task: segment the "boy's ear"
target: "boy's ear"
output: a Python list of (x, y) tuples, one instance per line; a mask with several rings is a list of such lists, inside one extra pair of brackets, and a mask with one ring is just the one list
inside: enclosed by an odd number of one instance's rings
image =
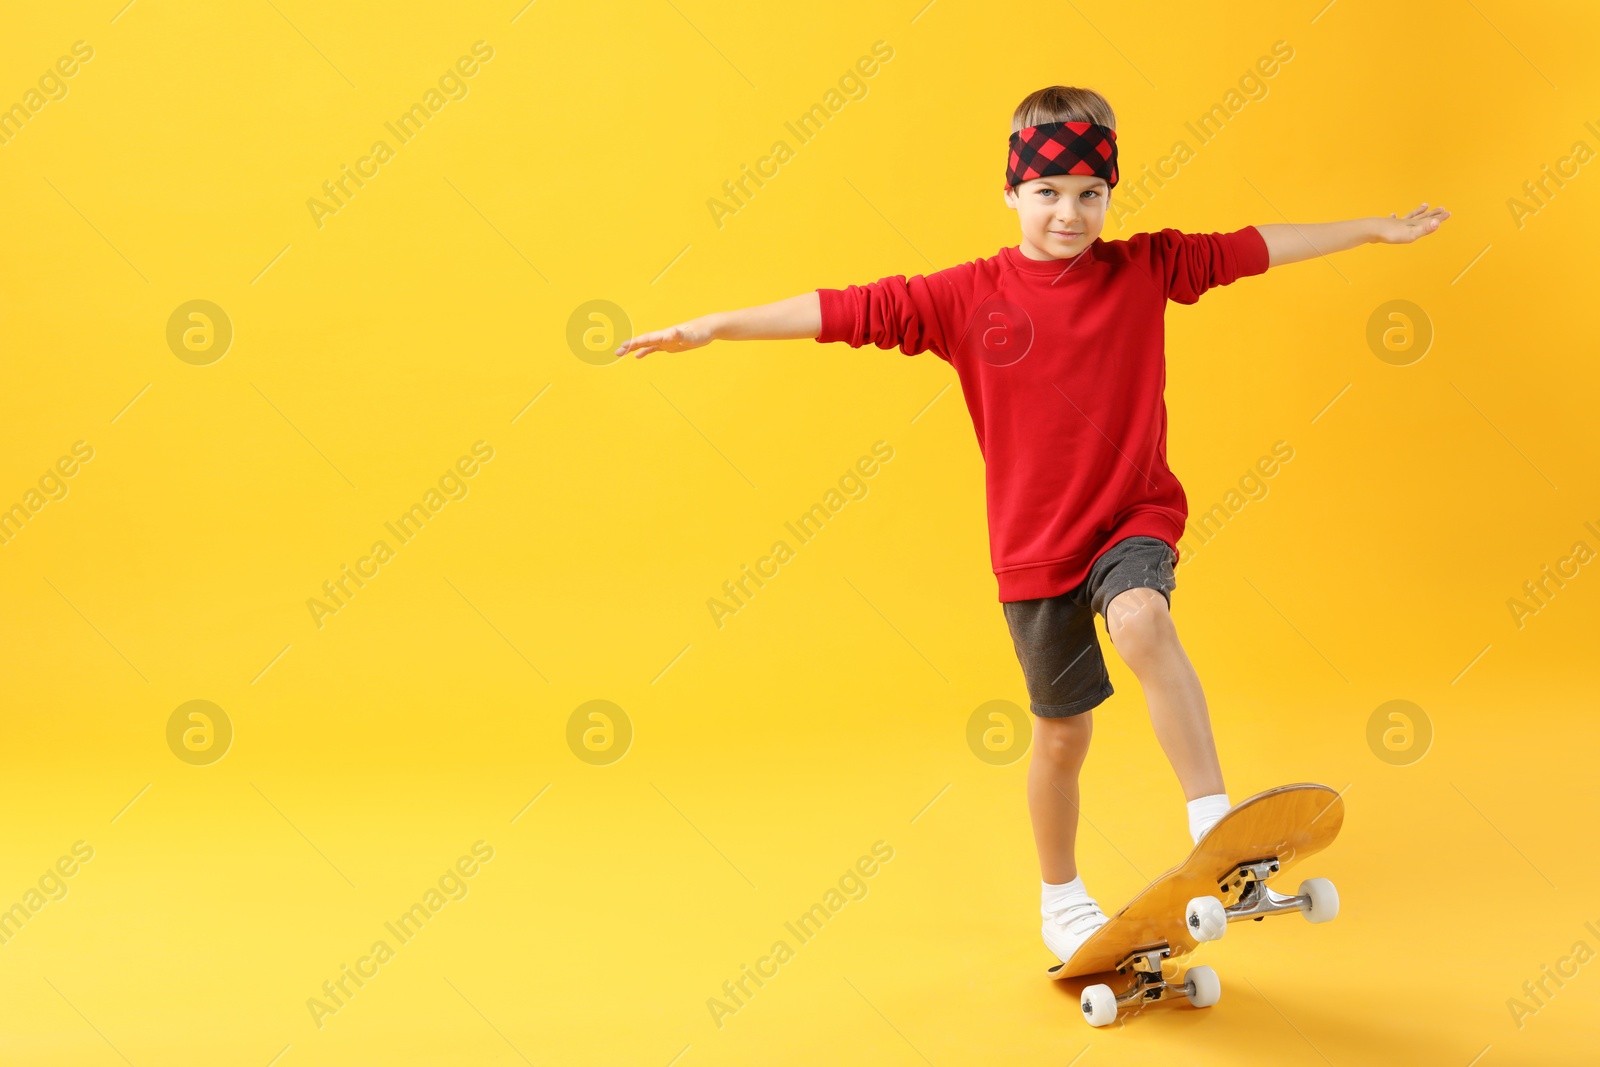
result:
[(1018, 202), (1015, 187), (1009, 186), (1004, 189), (1003, 194), (1006, 203), (1008, 207), (1014, 210), (1018, 208)]

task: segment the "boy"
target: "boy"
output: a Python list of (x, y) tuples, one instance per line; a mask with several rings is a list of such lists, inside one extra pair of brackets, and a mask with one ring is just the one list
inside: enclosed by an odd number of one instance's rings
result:
[(627, 340), (616, 353), (681, 352), (720, 340), (813, 338), (918, 353), (930, 350), (955, 366), (985, 462), (992, 565), (1036, 721), (1026, 792), (1042, 871), (1043, 940), (1065, 962), (1107, 918), (1079, 879), (1074, 857), (1079, 776), (1092, 731), (1092, 709), (1113, 693), (1094, 627), (1094, 614), (1103, 615), (1110, 641), (1142, 686), (1155, 732), (1186, 796), (1191, 837), (1196, 841), (1230, 809), (1202, 691), (1168, 612), (1179, 540), (1188, 518), (1185, 493), (1165, 461), (1163, 316), (1167, 300), (1193, 304), (1205, 290), (1278, 266), (1370, 242), (1408, 243), (1437, 229), (1450, 213), (1424, 204), (1410, 213), (1321, 224), (1252, 226), (1230, 233), (1189, 234), (1170, 229), (1102, 242), (1108, 197), (1118, 180), (1115, 117), (1106, 99), (1091, 90), (1053, 85), (1029, 95), (1014, 112), (1004, 196), (1022, 224), (1020, 245), (926, 276), (885, 278), (866, 286), (819, 290), (763, 306), (710, 315)]

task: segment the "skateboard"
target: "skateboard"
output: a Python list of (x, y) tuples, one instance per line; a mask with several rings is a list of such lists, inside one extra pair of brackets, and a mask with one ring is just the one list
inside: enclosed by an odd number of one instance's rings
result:
[(1181, 982), (1164, 979), (1162, 963), (1188, 955), (1202, 942), (1220, 939), (1230, 922), (1261, 919), (1270, 914), (1298, 910), (1312, 923), (1329, 922), (1339, 911), (1336, 887), (1323, 877), (1302, 880), (1295, 895), (1273, 902), (1264, 887), (1299, 861), (1327, 847), (1339, 832), (1344, 816), (1341, 795), (1325, 785), (1304, 783), (1281, 786), (1252, 796), (1232, 808), (1202, 837), (1184, 863), (1162, 875), (1099, 928), (1069, 960), (1048, 969), (1055, 980), (1113, 971), (1132, 980), (1120, 994), (1104, 983), (1084, 988), (1080, 1006), (1086, 1022), (1097, 1027), (1112, 1024), (1122, 1009), (1183, 996), (1195, 1007), (1209, 1007), (1220, 999), (1220, 982), (1213, 968), (1188, 966)]

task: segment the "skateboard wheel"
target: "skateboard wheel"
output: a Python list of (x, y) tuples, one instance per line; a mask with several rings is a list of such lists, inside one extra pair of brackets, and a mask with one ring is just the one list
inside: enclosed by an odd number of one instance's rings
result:
[(1227, 928), (1226, 913), (1220, 900), (1211, 896), (1200, 896), (1191, 899), (1188, 903), (1185, 915), (1186, 926), (1191, 936), (1197, 941), (1203, 942), (1216, 940), (1222, 937)]
[(1188, 968), (1185, 976), (1187, 988), (1186, 995), (1191, 1005), (1197, 1008), (1209, 1007), (1217, 1003), (1220, 998), (1221, 989), (1220, 980), (1215, 971), (1209, 966), (1200, 965)]
[(1301, 906), (1303, 912), (1307, 920), (1312, 923), (1321, 923), (1330, 921), (1336, 917), (1339, 911), (1339, 897), (1333, 882), (1324, 878), (1313, 878), (1302, 881), (1298, 892), (1307, 899)]
[(1117, 1004), (1115, 994), (1109, 986), (1104, 984), (1095, 984), (1087, 987), (1083, 990), (1080, 1007), (1087, 1023), (1095, 1027), (1104, 1027), (1115, 1021), (1117, 1014)]

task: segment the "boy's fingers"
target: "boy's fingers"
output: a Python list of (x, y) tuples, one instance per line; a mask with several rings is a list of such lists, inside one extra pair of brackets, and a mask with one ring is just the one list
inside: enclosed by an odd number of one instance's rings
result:
[(683, 328), (679, 325), (639, 335), (630, 339), (617, 348), (615, 354), (620, 356), (637, 349), (636, 356), (642, 356), (655, 351), (671, 351), (673, 346), (687, 343)]
[(616, 354), (621, 355), (634, 348), (650, 344), (658, 343), (662, 338), (663, 331), (656, 331), (631, 338), (616, 350)]

